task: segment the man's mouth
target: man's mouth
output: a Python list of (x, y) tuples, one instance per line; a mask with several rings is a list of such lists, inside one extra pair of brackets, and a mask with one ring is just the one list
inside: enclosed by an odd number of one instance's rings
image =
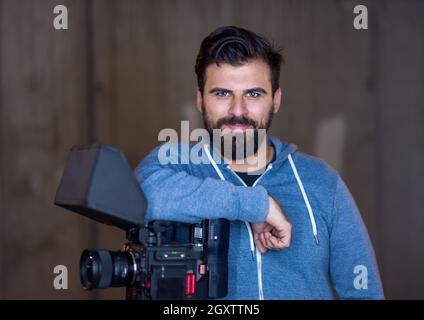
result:
[(230, 125), (223, 125), (222, 128), (223, 130), (227, 129), (234, 132), (240, 131), (241, 132), (253, 127), (249, 126), (251, 125), (239, 124), (232, 124)]

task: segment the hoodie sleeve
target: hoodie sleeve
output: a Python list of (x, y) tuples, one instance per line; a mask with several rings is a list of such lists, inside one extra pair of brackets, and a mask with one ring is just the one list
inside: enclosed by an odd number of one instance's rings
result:
[(177, 221), (189, 223), (194, 223), (204, 219), (213, 219), (224, 218), (230, 220), (237, 220), (253, 222), (264, 222), (269, 208), (267, 191), (262, 187), (251, 188), (242, 186), (236, 186), (229, 182), (210, 177), (200, 178), (189, 174), (182, 164), (169, 164), (163, 165), (159, 159), (159, 147), (156, 147), (140, 164), (134, 171), (148, 202), (146, 220), (160, 220)]
[(338, 178), (335, 195), (333, 209), (333, 224), (330, 237), (330, 273), (333, 284), (340, 299), (384, 299), (383, 291), (373, 248), (366, 229), (358, 209), (354, 200), (348, 189), (342, 180)]

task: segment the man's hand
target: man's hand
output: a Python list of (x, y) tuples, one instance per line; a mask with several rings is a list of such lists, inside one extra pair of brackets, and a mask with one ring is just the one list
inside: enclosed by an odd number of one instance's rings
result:
[(292, 225), (277, 202), (270, 196), (268, 197), (269, 203), (269, 210), (265, 223), (251, 223), (255, 241), (258, 248), (261, 253), (265, 253), (269, 249), (283, 249), (290, 246)]

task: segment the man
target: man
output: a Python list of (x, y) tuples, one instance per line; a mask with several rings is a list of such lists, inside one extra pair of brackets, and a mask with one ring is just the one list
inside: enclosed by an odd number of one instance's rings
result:
[[(159, 146), (137, 167), (136, 174), (148, 201), (147, 218), (188, 222), (196, 222), (203, 219), (225, 218), (231, 221), (230, 230), (228, 299), (332, 299), (334, 290), (341, 299), (380, 299), (384, 297), (373, 250), (366, 230), (354, 201), (347, 188), (337, 173), (322, 161), (297, 151), (295, 146), (284, 142), (275, 137), (261, 139), (258, 132), (269, 129), (274, 114), (278, 111), (281, 101), (279, 78), (282, 56), (274, 50), (267, 40), (247, 30), (235, 27), (223, 27), (216, 30), (203, 40), (196, 62), (197, 85), (197, 108), (202, 114), (205, 126), (212, 138), (212, 146), (205, 144), (203, 150), (209, 160), (208, 164), (180, 163), (162, 164)], [(228, 133), (243, 136), (245, 144), (254, 143), (253, 152), (234, 155), (229, 156), (219, 147)], [(223, 130), (219, 140), (212, 134), (215, 129)], [(232, 151), (241, 151), (236, 142), (232, 139)], [(223, 161), (216, 162), (217, 156)]]

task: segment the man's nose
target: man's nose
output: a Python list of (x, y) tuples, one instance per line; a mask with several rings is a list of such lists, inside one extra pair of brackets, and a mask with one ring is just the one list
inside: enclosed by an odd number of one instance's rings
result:
[(231, 115), (236, 116), (240, 116), (245, 115), (247, 114), (247, 110), (243, 96), (234, 95), (234, 98), (232, 99), (231, 106), (229, 112)]

